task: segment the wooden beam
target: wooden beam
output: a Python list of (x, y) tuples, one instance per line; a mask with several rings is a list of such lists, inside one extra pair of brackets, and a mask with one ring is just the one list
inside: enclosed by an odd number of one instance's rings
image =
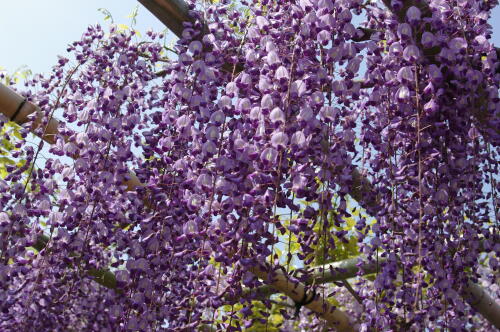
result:
[[(34, 104), (28, 101), (23, 104), (22, 105), (24, 98), (3, 84), (0, 83), (0, 112), (9, 119), (12, 119), (13, 115), (18, 111), (14, 121), (19, 124), (22, 124), (28, 121), (28, 116), (33, 113), (36, 113), (31, 129), (32, 133), (36, 129), (40, 127), (43, 116), (42, 111)], [(57, 128), (59, 123), (57, 120), (52, 118), (49, 122), (47, 127), (44, 131), (42, 139), (51, 144), (55, 143), (55, 136), (57, 132)]]
[[(7, 117), (10, 120), (24, 99), (23, 97), (0, 82), (0, 113)], [(28, 101), (27, 101), (20, 110), (19, 114), (15, 117), (14, 122), (20, 125), (28, 121), (29, 115), (36, 113), (36, 117), (30, 130), (32, 132), (39, 128), (43, 118), (43, 114), (39, 107)], [(51, 144), (54, 144), (56, 138), (59, 133), (59, 121), (53, 117), (49, 122), (47, 128), (45, 128), (42, 139)], [(136, 188), (144, 186), (137, 177), (134, 172), (129, 172), (128, 176), (129, 180), (123, 181), (129, 191), (136, 190)]]
[[(355, 277), (360, 269), (363, 271), (363, 275), (371, 274), (377, 272), (377, 264), (373, 261), (357, 267), (358, 258), (353, 258), (342, 261), (327, 264), (323, 267), (319, 266), (314, 268), (310, 276), (305, 282), (306, 285), (327, 283)], [(470, 281), (462, 290), (460, 294), (465, 301), (477, 312), (497, 328), (500, 329), (500, 303), (496, 302), (483, 288)], [(271, 284), (260, 287), (254, 291), (258, 294), (268, 296), (281, 291)], [(384, 263), (387, 259), (379, 255), (379, 259), (378, 264)]]
[(298, 282), (293, 282), (280, 270), (276, 270), (270, 273), (263, 268), (254, 267), (249, 270), (278, 291), (284, 293), (297, 303), (314, 296), (314, 298), (307, 304), (305, 306), (317, 314), (327, 322), (329, 326), (334, 328), (340, 332), (352, 332), (356, 331), (354, 324), (345, 313), (329, 303), (328, 300), (314, 294), (307, 294), (305, 284)]
[(187, 4), (182, 0), (137, 0), (145, 7), (154, 15), (169, 29), (178, 37), (181, 38), (184, 29), (183, 22), (190, 22), (192, 21), (189, 15), (189, 8)]

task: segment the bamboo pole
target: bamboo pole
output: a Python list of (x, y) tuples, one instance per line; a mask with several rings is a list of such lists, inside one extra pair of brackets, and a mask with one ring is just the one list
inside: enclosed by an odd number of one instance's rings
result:
[[(0, 83), (0, 112), (10, 120), (20, 106), (22, 106), (15, 118), (15, 122), (21, 125), (22, 124), (28, 121), (28, 116), (33, 113), (36, 113), (31, 129), (32, 133), (36, 129), (40, 127), (42, 121), (43, 115), (39, 108), (31, 102), (27, 101), (22, 105), (24, 98), (3, 84)], [(55, 139), (59, 122), (55, 119), (51, 119), (48, 124), (46, 132), (42, 139), (51, 144), (55, 144)]]
[[(8, 87), (1, 83), (0, 84), (0, 113), (7, 117), (10, 120), (23, 101), (24, 98)], [(39, 107), (28, 101), (26, 101), (13, 121), (20, 125), (28, 121), (28, 117), (32, 114), (36, 112), (35, 119), (29, 131), (33, 132), (38, 128), (39, 128), (42, 122), (43, 115)], [(43, 136), (42, 139), (51, 144), (54, 144), (56, 138), (59, 133), (58, 127), (60, 122), (56, 118), (51, 118)], [(129, 172), (128, 179), (124, 181), (124, 183), (129, 191), (136, 190), (137, 187), (142, 187), (144, 186), (137, 177), (134, 172)]]

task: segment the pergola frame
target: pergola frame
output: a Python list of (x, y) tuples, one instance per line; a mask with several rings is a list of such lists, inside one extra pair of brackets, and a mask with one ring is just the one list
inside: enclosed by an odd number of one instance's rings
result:
[[(352, 278), (359, 274), (360, 269), (363, 275), (377, 272), (378, 264), (382, 263), (384, 259), (357, 267), (358, 259), (355, 258), (325, 265), (313, 273), (305, 283), (292, 282), (289, 276), (279, 270), (275, 271), (271, 277), (264, 267), (251, 269), (253, 273), (269, 285), (261, 288), (261, 294), (269, 295), (275, 292), (279, 292), (285, 294), (297, 302), (303, 298), (306, 292), (306, 284), (319, 284)], [(176, 35), (181, 38), (184, 21), (191, 21), (188, 4), (181, 0), (138, 0)], [(500, 329), (500, 306), (478, 285), (471, 283), (463, 290), (462, 295), (469, 304), (486, 319), (496, 327)], [(339, 331), (355, 331), (354, 326), (347, 315), (338, 309), (330, 306), (323, 306), (327, 301), (318, 295), (315, 300), (306, 306), (318, 314)], [(356, 170), (352, 174), (354, 184), (349, 195), (370, 212), (377, 208), (377, 201), (373, 198), (366, 199), (368, 193), (373, 192), (371, 183)], [(10, 89), (0, 84), (0, 112), (9, 119), (22, 101), (22, 97)], [(31, 130), (33, 131), (41, 125), (42, 115), (37, 106), (27, 101), (16, 120), (19, 125), (26, 122), (28, 115), (37, 111), (36, 119), (33, 123)], [(108, 288), (116, 288), (116, 280), (110, 271), (95, 270), (86, 272), (98, 283)], [(42, 138), (49, 143), (53, 144), (58, 131), (58, 121), (52, 118)], [(401, 19), (405, 17), (401, 15), (410, 5), (416, 5), (421, 8), (423, 13), (430, 13), (425, 3), (411, 0), (405, 0), (402, 10), (394, 14)], [(130, 178), (126, 183), (128, 191), (142, 186), (133, 172), (129, 172)], [(40, 238), (36, 246), (42, 251), (49, 238)], [(473, 113), (481, 114), (482, 110), (478, 110)], [(479, 117), (479, 121), (483, 122), (484, 117)], [(389, 4), (384, 0), (385, 4), (390, 8)], [(369, 31), (365, 37), (369, 39)]]

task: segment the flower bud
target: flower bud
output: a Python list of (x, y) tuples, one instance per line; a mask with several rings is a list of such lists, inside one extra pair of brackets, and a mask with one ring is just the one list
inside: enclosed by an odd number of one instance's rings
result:
[(431, 32), (425, 31), (422, 35), (421, 39), (421, 43), (424, 48), (431, 48), (435, 46), (436, 42), (436, 37)]
[(420, 57), (420, 51), (418, 47), (414, 45), (410, 45), (406, 47), (403, 52), (403, 57), (406, 61), (411, 62), (416, 62)]
[(399, 102), (406, 102), (409, 100), (410, 96), (410, 91), (407, 86), (403, 85), (398, 89), (396, 93), (396, 97)]
[(406, 15), (407, 20), (411, 25), (415, 25), (420, 21), (421, 17), (421, 11), (417, 8), (418, 7), (412, 6), (407, 10)]
[(406, 23), (403, 23), (398, 26), (398, 28), (397, 33), (400, 39), (406, 40), (411, 39), (412, 35), (412, 29), (410, 25)]

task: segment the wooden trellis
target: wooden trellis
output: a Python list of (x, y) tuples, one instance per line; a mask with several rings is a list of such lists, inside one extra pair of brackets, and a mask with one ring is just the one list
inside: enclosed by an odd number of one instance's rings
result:
[[(319, 270), (309, 278), (306, 284), (318, 284), (351, 278), (355, 277), (360, 268), (366, 275), (376, 272), (376, 263), (370, 263), (360, 267), (356, 267), (357, 259), (351, 259), (330, 264), (324, 265), (325, 273)], [(493, 300), (480, 286), (471, 283), (464, 291), (463, 296), (472, 307), (495, 326), (500, 326), (500, 305)], [(278, 273), (268, 285), (262, 288), (259, 292), (269, 295), (276, 292), (280, 292), (299, 302), (304, 295), (306, 286), (301, 283), (293, 283), (283, 274)], [(320, 315), (335, 326), (335, 322), (343, 325), (337, 325), (338, 331), (351, 331), (352, 327), (342, 312), (338, 310), (330, 312), (322, 310), (323, 298), (319, 298), (306, 306)], [(0, 84), (0, 112), (8, 118), (12, 116), (24, 98), (2, 84)], [(116, 288), (116, 281), (112, 272), (95, 270), (96, 271), (88, 271), (88, 275), (93, 277), (95, 281), (108, 288)], [(39, 110), (34, 104), (27, 102), (16, 118), (18, 125), (26, 122), (27, 117), (34, 112), (39, 112), (37, 119), (31, 129), (33, 132), (41, 122), (42, 116)], [(50, 143), (54, 143), (53, 139), (58, 133), (57, 128), (59, 121), (52, 119), (43, 139)], [(129, 190), (133, 190), (137, 187), (142, 185), (135, 176), (126, 183)], [(267, 271), (254, 269), (254, 273), (264, 281), (268, 280)], [(39, 239), (37, 249), (42, 250), (45, 246), (47, 239)]]
[[(305, 285), (311, 283), (320, 284), (355, 277), (360, 268), (365, 274), (374, 273), (377, 267), (376, 263), (366, 264), (362, 267), (356, 267), (357, 259), (343, 261), (325, 265), (325, 272), (318, 270), (310, 276), (306, 283), (294, 283), (283, 273), (279, 271), (273, 275), (271, 281), (265, 268), (254, 268), (253, 272), (261, 279), (268, 282), (268, 286), (263, 287), (262, 291), (268, 295), (277, 291), (286, 295), (297, 301), (304, 297), (306, 290)], [(188, 5), (182, 0), (138, 0), (173, 32), (180, 37), (183, 29), (183, 22), (190, 20)], [(481, 287), (470, 282), (462, 294), (465, 300), (478, 312), (495, 326), (500, 328), (500, 305), (493, 300)], [(354, 331), (354, 327), (345, 313), (332, 307), (324, 307), (324, 303), (329, 303), (320, 296), (316, 296), (316, 300), (305, 306), (317, 313), (329, 323), (340, 331)], [(362, 206), (368, 210), (376, 208), (377, 203), (373, 198), (367, 202), (364, 198), (373, 188), (370, 182), (357, 171), (352, 174), (354, 182), (350, 195)], [(24, 99), (6, 86), (0, 84), (0, 112), (10, 119)], [(41, 123), (42, 115), (38, 107), (28, 101), (21, 109), (15, 120), (19, 124), (26, 122), (28, 115), (37, 111), (37, 115), (31, 130), (35, 130)], [(105, 287), (112, 288), (116, 287), (116, 281), (113, 274), (108, 271), (96, 271), (87, 272), (95, 280)], [(58, 121), (52, 118), (42, 139), (52, 144), (58, 132)], [(130, 178), (126, 183), (128, 190), (134, 190), (142, 185), (131, 171)], [(404, 9), (415, 4), (414, 0), (404, 2)], [(44, 239), (40, 239), (39, 244), (41, 250), (45, 246)], [(473, 115), (481, 114), (481, 110), (476, 110)], [(484, 122), (483, 118), (478, 116), (479, 121)], [(402, 13), (395, 13), (399, 18)]]

